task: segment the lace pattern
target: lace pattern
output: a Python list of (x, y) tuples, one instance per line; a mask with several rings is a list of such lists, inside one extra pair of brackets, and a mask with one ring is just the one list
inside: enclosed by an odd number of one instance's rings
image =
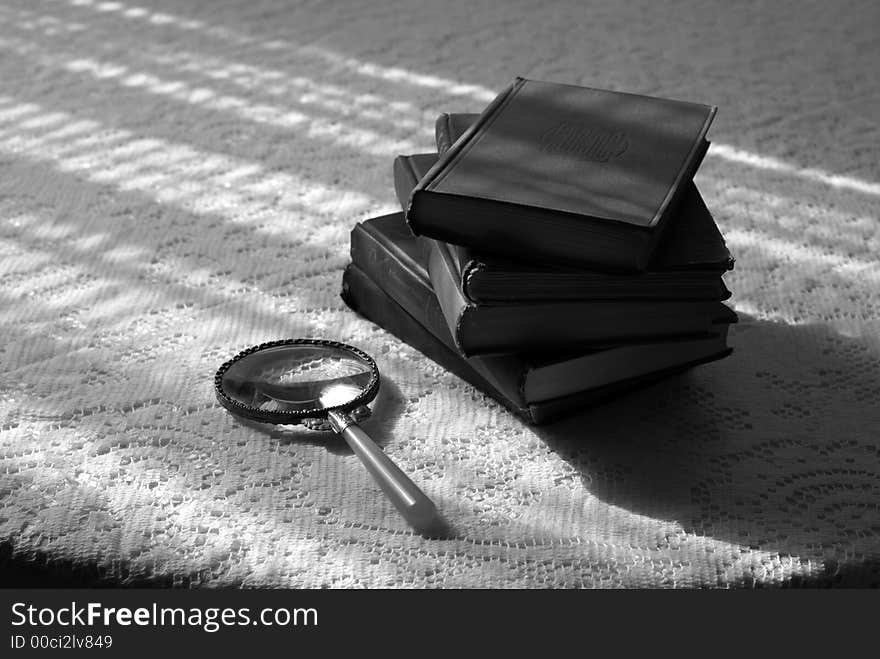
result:
[[(489, 1), (405, 11), (301, 5), (285, 2), (148, 3), (5, 0), (0, 8), (0, 365), (0, 543), (7, 561), (115, 583), (263, 587), (661, 587), (879, 583), (880, 477), (880, 173), (877, 146), (876, 5), (838, 14), (833, 7), (765, 8), (680, 6), (661, 13), (646, 8), (545, 3), (539, 21), (525, 5), (500, 15)], [(431, 150), (437, 113), (478, 110), (515, 74), (715, 102), (721, 108), (697, 183), (738, 260), (726, 281), (742, 319), (732, 332), (733, 355), (548, 428), (529, 428), (466, 384), (345, 308), (338, 295), (352, 223), (394, 209), (390, 162), (395, 154)], [(325, 336), (358, 346), (377, 358), (383, 387), (364, 427), (441, 508), (449, 526), (439, 538), (412, 534), (352, 454), (332, 434), (238, 422), (214, 401), (212, 377), (219, 364), (250, 344), (297, 336)]]

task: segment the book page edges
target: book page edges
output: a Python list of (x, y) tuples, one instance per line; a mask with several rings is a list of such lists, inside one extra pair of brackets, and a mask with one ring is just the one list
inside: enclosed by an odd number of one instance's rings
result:
[[(709, 111), (701, 129), (680, 168), (673, 183), (648, 226), (654, 227), (661, 221), (673, 200), (680, 195), (680, 190), (686, 182), (685, 178), (691, 170), (694, 163), (698, 158), (698, 151), (702, 148), (710, 126), (713, 121), (717, 111), (717, 106), (708, 106)], [(694, 175), (692, 171), (691, 180)]]

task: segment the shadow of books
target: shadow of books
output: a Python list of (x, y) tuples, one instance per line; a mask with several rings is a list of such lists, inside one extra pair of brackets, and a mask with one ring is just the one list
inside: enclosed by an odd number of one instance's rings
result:
[(727, 359), (633, 393), (585, 414), (536, 430), (549, 447), (576, 468), (592, 496), (635, 514), (670, 522), (684, 533), (708, 537), (750, 550), (758, 550), (821, 566), (822, 580), (851, 585), (880, 585), (877, 557), (880, 553), (880, 414), (880, 343), (876, 335), (849, 338), (818, 324), (795, 326), (743, 318), (733, 337), (734, 354)]

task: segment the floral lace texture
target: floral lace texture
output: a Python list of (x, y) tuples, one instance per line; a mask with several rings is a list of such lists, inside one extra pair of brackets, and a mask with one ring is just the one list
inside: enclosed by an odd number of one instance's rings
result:
[[(501, 14), (489, 0), (411, 9), (284, 2), (121, 2), (5, 0), (0, 5), (0, 499), (0, 554), (8, 565), (34, 565), (84, 581), (254, 587), (512, 587), (729, 586), (878, 583), (880, 551), (880, 191), (876, 3), (840, 13), (831, 5), (704, 8), (684, 1), (669, 9), (545, 1), (539, 14), (515, 2)], [(731, 331), (735, 354), (545, 429), (527, 427), (489, 399), (343, 306), (338, 293), (353, 223), (395, 209), (391, 177), (393, 155), (433, 150), (433, 119), (442, 111), (477, 111), (515, 74), (715, 103), (720, 109), (697, 183), (738, 261), (726, 280), (742, 322)], [(411, 533), (344, 444), (330, 433), (242, 424), (215, 402), (211, 381), (219, 364), (251, 344), (301, 335), (339, 339), (373, 354), (383, 374), (383, 388), (364, 427), (437, 503), (449, 525), (437, 538)]]

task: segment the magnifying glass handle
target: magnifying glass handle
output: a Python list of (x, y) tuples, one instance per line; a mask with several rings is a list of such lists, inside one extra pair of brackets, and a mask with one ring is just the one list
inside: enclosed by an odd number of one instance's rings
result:
[(363, 429), (346, 413), (331, 410), (327, 413), (333, 429), (341, 435), (363, 463), (374, 479), (407, 521), (414, 527), (421, 530), (427, 529), (435, 519), (436, 513), (435, 505), (385, 453), (374, 443)]

